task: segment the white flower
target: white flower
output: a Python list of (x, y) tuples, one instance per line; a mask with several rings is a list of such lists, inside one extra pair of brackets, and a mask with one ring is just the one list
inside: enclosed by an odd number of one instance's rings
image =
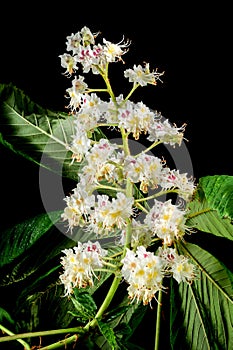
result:
[(121, 272), (123, 277), (129, 285), (128, 289), (127, 287), (129, 297), (132, 301), (136, 300), (138, 302), (142, 301), (144, 305), (146, 305), (151, 302), (152, 298), (154, 298), (156, 293), (163, 288), (162, 285), (162, 281), (164, 273), (163, 270), (163, 262), (161, 258), (155, 255), (151, 252), (148, 252), (144, 246), (139, 246), (134, 254), (134, 252), (128, 249), (127, 249), (125, 257), (121, 261), (123, 264)]
[(172, 262), (171, 267), (171, 271), (173, 275), (173, 277), (178, 283), (182, 282), (186, 282), (191, 283), (196, 277), (196, 269), (195, 265), (189, 262), (188, 258), (182, 255), (179, 255), (175, 257), (175, 258)]
[(154, 120), (154, 121), (149, 127), (148, 134), (149, 132), (148, 140), (154, 142), (155, 142), (159, 141), (164, 143), (165, 144), (169, 144), (173, 146), (175, 146), (175, 144), (181, 145), (181, 143), (183, 139), (183, 133), (186, 125), (184, 124), (180, 127), (176, 127), (176, 125), (172, 125), (167, 119), (163, 121), (158, 121)]
[[(88, 152), (91, 146), (91, 141), (88, 137), (86, 131), (83, 130), (82, 125), (81, 125), (77, 122), (75, 126), (76, 126), (76, 133), (77, 134), (73, 135), (73, 139), (71, 144), (68, 148), (73, 154), (72, 158), (77, 160), (76, 161), (80, 162), (85, 154)], [(79, 127), (80, 125), (80, 129)]]
[(73, 51), (73, 54), (76, 54), (78, 49), (80, 46), (84, 46), (84, 47), (88, 45), (96, 43), (95, 42), (95, 37), (100, 33), (95, 33), (93, 34), (88, 27), (84, 26), (80, 31), (74, 34), (73, 32), (70, 36), (67, 36), (67, 41), (66, 43), (67, 47), (67, 51)]
[(82, 45), (85, 46), (92, 44), (96, 43), (95, 42), (95, 37), (100, 33), (98, 32), (93, 34), (90, 29), (86, 26), (85, 26), (81, 29), (80, 33), (82, 38)]
[(69, 229), (71, 229), (76, 226), (83, 226), (88, 221), (88, 217), (92, 211), (95, 204), (95, 195), (89, 195), (86, 190), (82, 180), (81, 180), (73, 191), (72, 195), (65, 197), (66, 206), (63, 213), (61, 215), (62, 221), (68, 221)]
[(116, 198), (114, 198), (110, 202), (108, 195), (98, 195), (97, 197), (98, 201), (97, 205), (95, 209), (95, 213), (91, 217), (92, 222), (91, 227), (95, 233), (100, 234), (107, 233), (115, 229), (122, 229), (126, 227), (127, 221), (133, 213), (133, 208), (132, 208), (134, 201), (134, 197), (126, 197), (124, 193), (118, 192)]
[(77, 47), (78, 48), (82, 39), (80, 32), (76, 32), (78, 33), (73, 33), (69, 36), (67, 36), (67, 40), (66, 44), (67, 48), (66, 46), (67, 51), (72, 51), (74, 55), (77, 51)]
[(159, 247), (157, 253), (164, 261), (166, 272), (166, 274), (173, 276), (173, 277), (178, 283), (183, 282), (191, 283), (197, 276), (197, 270), (195, 265), (190, 262), (188, 258), (183, 255), (179, 255), (176, 249), (167, 247), (168, 248)]
[(76, 61), (74, 57), (69, 54), (65, 53), (65, 54), (59, 56), (61, 60), (61, 66), (66, 69), (65, 73), (64, 74), (68, 76), (71, 76), (78, 68), (76, 64)]
[(63, 283), (65, 288), (65, 296), (68, 296), (72, 294), (74, 288), (83, 288), (90, 285), (91, 287), (94, 283), (93, 280), (93, 276), (96, 277), (93, 269), (102, 267), (102, 259), (107, 253), (107, 251), (101, 248), (99, 242), (94, 242), (88, 241), (87, 243), (83, 243), (78, 242), (78, 246), (73, 248), (61, 250), (65, 255), (61, 259), (61, 264), (63, 268), (63, 272), (60, 276), (61, 283)]
[(97, 166), (104, 163), (110, 158), (112, 154), (118, 147), (119, 146), (115, 144), (111, 144), (110, 141), (104, 138), (101, 138), (98, 143), (94, 144), (94, 145), (91, 150), (86, 157), (87, 162), (91, 164), (95, 164), (95, 166)]
[(149, 63), (146, 63), (144, 68), (140, 65), (136, 66), (135, 64), (133, 67), (133, 69), (129, 69), (125, 70), (124, 75), (127, 78), (129, 78), (129, 81), (135, 83), (133, 84), (138, 84), (142, 86), (146, 86), (147, 84), (151, 84), (155, 85), (157, 84), (157, 80), (161, 80), (158, 78), (165, 73), (158, 73), (157, 70), (155, 71), (150, 72)]
[(124, 175), (129, 178), (133, 183), (142, 182), (140, 188), (145, 194), (148, 190), (148, 186), (151, 186), (151, 188), (157, 188), (161, 180), (163, 164), (160, 158), (146, 154), (142, 153), (136, 157), (132, 156), (128, 156), (125, 158), (125, 162), (123, 170)]
[(154, 115), (146, 105), (141, 102), (136, 103), (136, 104), (128, 100), (125, 104), (118, 109), (119, 113), (118, 119), (119, 121), (119, 127), (122, 127), (128, 131), (126, 132), (132, 133), (134, 138), (137, 140), (139, 139), (139, 136), (142, 132), (146, 134), (150, 126), (154, 119)]
[(146, 216), (144, 221), (148, 226), (149, 229), (156, 235), (163, 240), (165, 245), (171, 245), (176, 237), (176, 239), (182, 238), (185, 233), (186, 228), (185, 223), (186, 219), (185, 218), (186, 211), (179, 209), (177, 205), (173, 205), (170, 200), (163, 202), (154, 199), (154, 204), (150, 211)]
[(124, 169), (123, 169), (125, 177), (128, 177), (132, 182), (136, 183), (143, 180), (144, 179), (145, 167), (145, 163), (141, 161), (140, 157), (136, 158), (130, 155), (130, 156), (125, 157), (125, 160)]
[(117, 60), (122, 60), (121, 56), (125, 54), (128, 50), (126, 49), (129, 47), (130, 43), (130, 41), (128, 40), (124, 42), (124, 37), (119, 43), (115, 44), (105, 39), (103, 39), (103, 42), (105, 46), (103, 46), (103, 53), (107, 62), (114, 62)]
[(180, 173), (180, 171), (175, 169), (171, 170), (168, 168), (164, 168), (162, 172), (161, 180), (160, 182), (160, 186), (165, 190), (170, 188), (174, 188), (178, 189), (178, 192), (179, 196), (185, 200), (189, 200), (191, 199), (193, 194), (196, 187), (194, 180), (192, 177), (188, 177), (187, 173)]
[(70, 98), (70, 102), (68, 106), (66, 107), (71, 109), (72, 113), (77, 111), (80, 107), (83, 99), (83, 93), (85, 93), (87, 86), (87, 85), (84, 81), (84, 77), (80, 76), (78, 77), (80, 78), (75, 77), (72, 81), (72, 87), (71, 87), (65, 90), (68, 94), (68, 96), (66, 97)]

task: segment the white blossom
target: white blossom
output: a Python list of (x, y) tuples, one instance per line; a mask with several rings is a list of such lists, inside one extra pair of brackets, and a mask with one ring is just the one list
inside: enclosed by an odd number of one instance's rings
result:
[(124, 175), (129, 178), (133, 183), (141, 182), (140, 188), (145, 194), (148, 190), (148, 185), (152, 188), (157, 188), (161, 180), (162, 175), (163, 163), (161, 159), (157, 157), (142, 153), (135, 157), (130, 155), (125, 158), (125, 162), (123, 170)]
[(150, 126), (153, 121), (154, 117), (154, 115), (151, 111), (146, 105), (141, 102), (136, 103), (136, 104), (128, 100), (125, 104), (118, 109), (119, 113), (118, 119), (119, 125), (119, 127), (122, 127), (128, 131), (126, 132), (132, 133), (134, 138), (138, 140), (140, 134), (143, 133), (147, 133)]
[(176, 169), (171, 170), (167, 167), (168, 168), (163, 168), (162, 173), (162, 175), (160, 181), (160, 186), (165, 190), (169, 189), (170, 188), (174, 188), (178, 189), (178, 193), (180, 197), (187, 201), (191, 199), (193, 194), (196, 187), (194, 180), (192, 177), (188, 177), (188, 173), (180, 173), (180, 171)]
[(175, 144), (181, 145), (181, 143), (183, 139), (183, 133), (185, 128), (185, 124), (184, 124), (180, 127), (176, 127), (176, 125), (172, 125), (167, 118), (163, 121), (159, 121), (155, 120), (154, 121), (149, 127), (148, 134), (149, 132), (148, 140), (154, 142), (155, 142), (159, 141), (164, 143), (165, 144), (169, 144), (173, 146), (175, 146)]
[(181, 239), (185, 233), (186, 228), (185, 224), (186, 220), (185, 217), (186, 211), (179, 209), (177, 205), (172, 204), (171, 199), (164, 202), (155, 199), (153, 206), (145, 218), (144, 223), (147, 224), (149, 229), (157, 236), (163, 240), (164, 244), (169, 245), (173, 243), (175, 239)]
[(116, 43), (116, 44), (106, 40), (107, 39), (103, 39), (103, 45), (104, 43), (103, 49), (103, 53), (105, 57), (107, 62), (114, 62), (117, 60), (121, 60), (121, 56), (125, 54), (128, 50), (129, 44), (130, 46), (130, 40), (124, 41), (124, 37), (120, 42)]
[[(184, 235), (192, 230), (186, 225), (187, 207), (174, 204), (171, 199), (164, 201), (156, 199), (166, 192), (173, 192), (184, 201), (190, 201), (196, 188), (193, 178), (175, 169), (171, 170), (166, 164), (165, 160), (147, 153), (158, 144), (181, 145), (184, 137), (185, 124), (179, 127), (162, 118), (160, 113), (153, 111), (141, 101), (133, 102), (130, 98), (135, 89), (151, 84), (156, 85), (163, 73), (150, 69), (148, 62), (143, 66), (134, 64), (133, 69), (125, 69), (124, 76), (134, 85), (126, 96), (122, 94), (115, 97), (108, 74), (109, 63), (123, 61), (122, 57), (128, 50), (131, 43), (123, 38), (120, 42), (116, 43), (103, 39), (102, 43), (97, 43), (96, 39), (100, 32), (94, 33), (86, 26), (79, 31), (68, 36), (66, 44), (68, 53), (59, 56), (66, 76), (70, 77), (81, 67), (83, 73), (97, 74), (104, 79), (105, 88), (90, 88), (82, 75), (75, 76), (70, 87), (66, 91), (69, 102), (67, 107), (72, 115), (72, 134), (66, 149), (72, 153), (71, 167), (74, 161), (81, 162), (79, 170), (79, 181), (71, 193), (64, 198), (65, 207), (61, 217), (70, 231), (79, 226), (101, 238), (106, 235), (117, 237), (115, 243), (123, 246), (123, 258), (119, 259), (120, 265), (116, 265), (116, 271), (128, 285), (127, 291), (130, 301), (141, 302), (145, 305), (150, 304), (156, 297), (156, 293), (163, 290), (163, 277), (172, 277), (179, 283), (184, 282), (191, 283), (197, 275), (195, 266), (190, 260), (175, 249), (178, 240), (182, 240)], [(65, 288), (65, 295), (70, 296), (75, 288), (83, 288), (94, 284), (95, 271), (103, 266), (103, 258), (107, 253), (98, 242), (93, 243), (89, 241), (85, 243), (78, 243), (77, 247), (63, 250), (64, 256), (60, 259), (64, 271), (59, 277)], [(153, 144), (137, 155), (130, 150), (129, 138), (138, 139), (144, 134)], [(117, 131), (122, 139), (119, 145), (97, 133), (100, 126), (108, 127)], [(147, 250), (156, 239), (161, 245), (155, 253)], [(108, 99), (103, 100), (98, 96), (100, 92), (108, 93)], [(148, 200), (137, 195), (139, 193), (148, 194)], [(105, 262), (106, 267), (115, 267), (111, 262)], [(144, 219), (137, 215), (141, 209)], [(149, 189), (154, 192), (149, 195)]]
[(132, 301), (136, 300), (138, 302), (142, 301), (144, 305), (146, 305), (151, 302), (152, 299), (158, 291), (163, 289), (162, 284), (162, 280), (164, 275), (163, 268), (163, 260), (158, 256), (151, 252), (148, 252), (144, 246), (139, 246), (135, 253), (131, 250), (127, 249), (126, 255), (121, 261), (123, 264), (121, 272), (123, 277), (130, 286), (127, 288), (129, 297)]
[(118, 192), (116, 198), (112, 198), (111, 202), (108, 195), (97, 195), (97, 203), (95, 207), (95, 211), (91, 214), (91, 223), (90, 227), (95, 233), (99, 235), (108, 233), (115, 229), (123, 229), (127, 226), (127, 221), (133, 213), (133, 209), (134, 197), (126, 197), (124, 193)]
[(129, 69), (125, 70), (124, 75), (127, 78), (129, 78), (129, 81), (135, 83), (133, 84), (138, 84), (142, 86), (146, 86), (148, 84), (156, 85), (157, 84), (157, 80), (161, 80), (160, 79), (159, 77), (165, 73), (158, 73), (157, 70), (151, 72), (149, 67), (149, 63), (146, 63), (144, 68), (140, 65), (136, 66), (135, 64), (133, 67), (133, 69)]
[(78, 246), (68, 249), (61, 250), (65, 254), (61, 258), (61, 264), (63, 268), (63, 273), (59, 277), (62, 284), (64, 284), (65, 290), (65, 296), (70, 296), (73, 292), (73, 288), (83, 288), (87, 286), (91, 286), (94, 284), (93, 277), (96, 277), (94, 269), (101, 268), (103, 264), (102, 259), (107, 253), (107, 251), (101, 248), (99, 242), (93, 242), (89, 241), (83, 244), (78, 241)]
[(64, 53), (63, 55), (59, 55), (59, 56), (61, 60), (61, 66), (66, 69), (64, 73), (65, 75), (70, 76), (79, 68), (77, 67), (75, 57), (71, 56), (70, 54)]

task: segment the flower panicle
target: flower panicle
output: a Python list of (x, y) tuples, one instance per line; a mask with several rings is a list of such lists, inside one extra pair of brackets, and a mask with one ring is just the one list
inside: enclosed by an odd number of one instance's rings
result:
[[(185, 233), (191, 232), (186, 223), (188, 209), (186, 204), (191, 200), (196, 186), (193, 178), (175, 169), (170, 169), (165, 160), (148, 153), (161, 143), (174, 147), (182, 145), (186, 123), (179, 127), (162, 117), (161, 113), (152, 110), (141, 101), (133, 102), (130, 98), (136, 88), (157, 84), (165, 72), (159, 73), (157, 69), (151, 70), (148, 62), (143, 65), (134, 65), (132, 69), (126, 69), (123, 74), (133, 86), (131, 91), (125, 98), (122, 94), (115, 96), (111, 87), (108, 72), (109, 63), (123, 62), (122, 56), (128, 52), (131, 42), (124, 39), (115, 44), (105, 39), (99, 44), (96, 39), (101, 32), (94, 33), (87, 27), (83, 27), (80, 31), (67, 37), (67, 53), (59, 56), (66, 75), (70, 77), (75, 74), (71, 87), (66, 90), (66, 96), (70, 101), (67, 107), (72, 115), (73, 134), (67, 148), (72, 154), (71, 166), (74, 162), (80, 163), (79, 180), (72, 193), (64, 198), (65, 207), (61, 217), (71, 232), (76, 227), (82, 227), (88, 233), (95, 234), (95, 238), (115, 237), (115, 244), (122, 247), (121, 258), (115, 266), (118, 273), (128, 286), (127, 290), (130, 301), (141, 302), (145, 305), (150, 304), (158, 292), (164, 290), (163, 281), (165, 277), (172, 277), (179, 283), (183, 282), (190, 283), (198, 276), (194, 265), (184, 256), (177, 253), (176, 243), (184, 239)], [(93, 286), (97, 271), (103, 267), (103, 257), (109, 253), (101, 247), (98, 241), (94, 242), (89, 241), (67, 250), (63, 250), (64, 256), (60, 259), (64, 271), (59, 277), (65, 288), (65, 295), (70, 296), (75, 288), (83, 288), (87, 286)], [(90, 73), (101, 76), (106, 84), (106, 89), (90, 89), (83, 76), (75, 73), (81, 67), (84, 74)], [(104, 137), (94, 138), (94, 132), (102, 126), (112, 128), (119, 133), (121, 141), (113, 142)], [(137, 142), (143, 135), (152, 145), (136, 154), (130, 146), (130, 136)], [(161, 245), (155, 252), (149, 250), (156, 239)], [(159, 197), (169, 193), (177, 199), (160, 200)], [(109, 99), (102, 100), (98, 95), (103, 92), (109, 94)], [(111, 266), (106, 264), (105, 268)]]

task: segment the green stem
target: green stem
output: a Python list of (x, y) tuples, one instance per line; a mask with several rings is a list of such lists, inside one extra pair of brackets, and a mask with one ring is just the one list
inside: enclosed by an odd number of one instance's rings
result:
[(6, 333), (11, 334), (11, 335), (0, 337), (0, 343), (3, 342), (11, 341), (20, 339), (27, 338), (37, 337), (55, 335), (59, 334), (78, 333), (84, 333), (84, 332), (82, 327), (78, 327), (62, 329), (52, 330), (46, 331), (30, 332), (19, 334), (15, 334), (11, 332), (1, 325), (0, 324), (0, 329), (1, 329)]
[(188, 215), (187, 218), (187, 219), (191, 219), (195, 217), (204, 213), (209, 212), (213, 209), (210, 208), (205, 208), (207, 209), (203, 209), (196, 212)]
[(121, 279), (120, 277), (116, 275), (113, 280), (112, 284), (107, 294), (94, 319), (87, 324), (84, 328), (84, 330), (89, 330), (90, 327), (95, 327), (97, 324), (97, 319), (102, 317), (104, 312), (105, 312), (112, 300), (120, 283)]
[(40, 348), (40, 350), (52, 350), (57, 349), (63, 347), (66, 349), (68, 344), (70, 344), (76, 342), (78, 339), (78, 335), (74, 334), (76, 335), (74, 335), (70, 337), (57, 342), (47, 346)]
[(105, 268), (107, 269), (101, 268), (97, 269), (95, 269), (95, 272), (104, 272), (113, 274), (117, 271), (112, 270)]
[(110, 127), (110, 126), (114, 127), (118, 127), (119, 124), (117, 123), (107, 123), (101, 122), (103, 123), (97, 123), (97, 127)]
[(127, 101), (133, 93), (139, 86), (139, 84), (134, 84), (133, 88), (131, 90), (124, 100), (125, 101)]
[(141, 210), (147, 214), (148, 214), (148, 210), (145, 210), (147, 209), (143, 207), (140, 203), (137, 202), (135, 203), (137, 208)]
[[(117, 268), (116, 264), (113, 264), (108, 261), (107, 261), (103, 259), (103, 261), (102, 259), (103, 265), (111, 267), (115, 269)], [(97, 269), (100, 270), (102, 269)]]
[(147, 197), (145, 197), (138, 199), (135, 200), (136, 204), (140, 202), (147, 201), (151, 199), (153, 199), (157, 197), (161, 196), (165, 194), (172, 193), (178, 193), (178, 190), (177, 189), (173, 189), (171, 190), (164, 190), (163, 192), (163, 190), (152, 195)]
[(159, 141), (155, 141), (154, 143), (144, 150), (136, 155), (135, 154), (135, 158), (144, 153), (146, 153), (150, 151), (152, 149), (163, 142)]
[(130, 155), (130, 151), (128, 141), (128, 133), (123, 129), (125, 128), (120, 128), (122, 137), (123, 145), (123, 149), (126, 156), (129, 155)]
[[(4, 326), (0, 325), (0, 329), (4, 332), (10, 335), (6, 337), (0, 337), (0, 341), (2, 341), (3, 338), (13, 338), (11, 337), (15, 336), (13, 332), (12, 332), (6, 328)], [(28, 343), (21, 339), (19, 339), (23, 337), (18, 337), (20, 338), (14, 339), (16, 340), (24, 346), (24, 350), (30, 350), (30, 347)], [(8, 341), (11, 340), (13, 339), (8, 339)]]
[(100, 190), (103, 189), (116, 191), (125, 192), (125, 189), (119, 187), (107, 186), (103, 185), (99, 185), (94, 188), (98, 191), (99, 188)]
[(98, 88), (100, 89), (95, 88), (97, 89), (91, 88), (93, 89), (88, 89), (87, 93), (88, 91), (88, 93), (97, 92), (108, 92), (108, 90), (106, 89), (102, 89)]
[(115, 260), (115, 258), (121, 255), (122, 255), (122, 251), (120, 251), (116, 253), (111, 255), (112, 256), (103, 257), (103, 260), (106, 261), (111, 260)]
[(108, 76), (108, 64), (106, 64), (106, 68), (104, 72), (101, 72), (101, 76), (102, 76), (105, 82), (107, 89), (107, 90), (109, 94), (112, 99), (113, 102), (116, 103), (116, 99), (111, 86)]
[(159, 350), (159, 342), (160, 334), (161, 322), (161, 318), (162, 300), (162, 290), (159, 290), (158, 298), (157, 309), (156, 326), (155, 339), (155, 343), (154, 350)]

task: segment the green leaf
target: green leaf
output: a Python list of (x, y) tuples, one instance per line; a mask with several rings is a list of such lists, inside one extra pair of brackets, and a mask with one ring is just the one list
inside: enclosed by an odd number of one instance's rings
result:
[[(109, 313), (112, 317), (112, 319), (108, 321), (110, 322), (112, 329), (113, 327), (118, 334), (119, 328), (120, 330), (119, 326), (125, 324), (129, 325), (129, 326), (131, 330), (131, 334), (129, 335), (124, 335), (126, 339), (130, 338), (138, 326), (141, 322), (146, 313), (147, 307), (137, 303), (129, 303), (128, 295), (126, 295), (123, 300), (121, 304), (116, 308)], [(114, 313), (116, 314), (115, 317), (113, 317)]]
[[(131, 345), (134, 346), (129, 341), (133, 335), (137, 327), (138, 327), (146, 313), (147, 307), (137, 303), (129, 303), (128, 295), (125, 295), (125, 288), (123, 288), (121, 292), (118, 289), (118, 297), (119, 299), (119, 294), (123, 293), (123, 299), (119, 304), (119, 301), (115, 302), (117, 306), (111, 309), (104, 314), (104, 320), (107, 324), (114, 332), (118, 345), (121, 349), (125, 349), (132, 348)], [(96, 342), (101, 349), (106, 350), (111, 349), (107, 340), (104, 336), (101, 336), (96, 339)], [(140, 348), (135, 345), (135, 350)]]
[(56, 271), (59, 264), (58, 259), (62, 249), (75, 245), (75, 242), (60, 232), (53, 224), (60, 221), (60, 211), (56, 211), (48, 214), (41, 214), (33, 218), (28, 219), (17, 225), (2, 232), (2, 239), (0, 242), (1, 259), (0, 274), (0, 286), (5, 287), (24, 281), (29, 277), (35, 274), (35, 279), (27, 286), (26, 290), (30, 289), (31, 284), (41, 284), (41, 279), (46, 278), (55, 271)]
[(120, 305), (106, 313), (105, 316), (106, 317), (108, 322), (109, 322), (120, 316), (121, 316), (128, 310), (129, 306), (129, 305)]
[[(71, 167), (72, 156), (71, 152), (66, 150), (71, 141), (74, 130), (73, 123), (74, 117), (70, 115), (45, 109), (30, 100), (22, 91), (11, 84), (0, 84), (0, 142), (5, 146), (18, 154), (23, 156), (37, 164), (71, 179), (77, 180), (80, 167), (80, 163), (74, 162)], [(93, 137), (98, 138), (104, 136), (97, 130)]]
[(113, 330), (108, 324), (101, 321), (102, 320), (97, 320), (98, 325), (101, 332), (104, 337), (107, 341), (107, 342), (110, 346), (112, 350), (116, 350), (120, 348), (119, 347), (117, 343), (115, 334)]
[(90, 319), (94, 318), (97, 310), (97, 307), (94, 300), (90, 294), (86, 291), (82, 289), (80, 290), (76, 288), (74, 290), (74, 294), (75, 298), (71, 296), (71, 300), (73, 303), (77, 312), (78, 319), (79, 319), (83, 322), (89, 321)]
[(182, 244), (180, 242), (179, 248), (180, 252), (190, 257), (200, 270), (200, 274), (196, 280), (190, 285), (186, 283), (181, 283), (178, 285), (175, 281), (172, 283), (171, 296), (171, 341), (172, 349), (178, 350), (183, 348), (193, 350), (227, 350), (233, 348), (233, 294), (232, 273), (218, 260), (208, 252), (195, 245), (190, 243)]
[(2, 323), (6, 321), (7, 321), (12, 324), (14, 324), (14, 321), (11, 316), (6, 310), (1, 307), (0, 308), (0, 323)]
[(92, 296), (86, 290), (75, 288), (74, 291), (75, 300), (77, 301), (85, 307), (88, 311), (90, 315), (95, 316), (96, 310), (97, 312), (97, 307), (95, 302)]
[(227, 217), (233, 220), (233, 176), (225, 175), (216, 175), (210, 176), (202, 177), (199, 182), (199, 186), (200, 186), (207, 201), (211, 209), (216, 209), (219, 213), (221, 217)]
[(44, 329), (48, 329), (67, 328), (74, 319), (72, 313), (74, 310), (74, 305), (69, 299), (64, 297), (64, 287), (55, 280), (54, 282), (45, 286), (40, 285), (40, 290), (31, 294), (27, 294), (25, 289), (23, 295), (16, 299), (15, 304), (12, 311), (17, 321), (17, 332), (20, 333), (27, 331), (32, 331)]
[(0, 268), (9, 263), (26, 251), (40, 238), (50, 229), (52, 228), (54, 224), (60, 220), (61, 213), (60, 211), (56, 211), (49, 214), (44, 213), (32, 218), (30, 218), (16, 225), (11, 228), (9, 228), (2, 232), (2, 236), (0, 242), (0, 249), (1, 253)]
[[(142, 304), (134, 303), (125, 316), (127, 316), (121, 321), (128, 322), (132, 330), (131, 336), (134, 333), (137, 328), (141, 323), (142, 322), (147, 310), (147, 306), (146, 306)], [(127, 339), (129, 338), (131, 337), (127, 337)]]
[(127, 341), (126, 344), (124, 341), (124, 345), (122, 342), (119, 342), (120, 346), (121, 346), (120, 349), (123, 350), (145, 350), (145, 347), (142, 348), (142, 347), (133, 343), (131, 343)]
[(232, 223), (233, 211), (233, 177), (223, 175), (217, 176), (208, 176), (200, 179), (194, 198), (188, 205), (190, 211), (188, 216), (187, 225), (195, 228), (201, 231), (210, 233), (219, 237), (223, 237), (228, 239), (233, 240), (233, 227)]

